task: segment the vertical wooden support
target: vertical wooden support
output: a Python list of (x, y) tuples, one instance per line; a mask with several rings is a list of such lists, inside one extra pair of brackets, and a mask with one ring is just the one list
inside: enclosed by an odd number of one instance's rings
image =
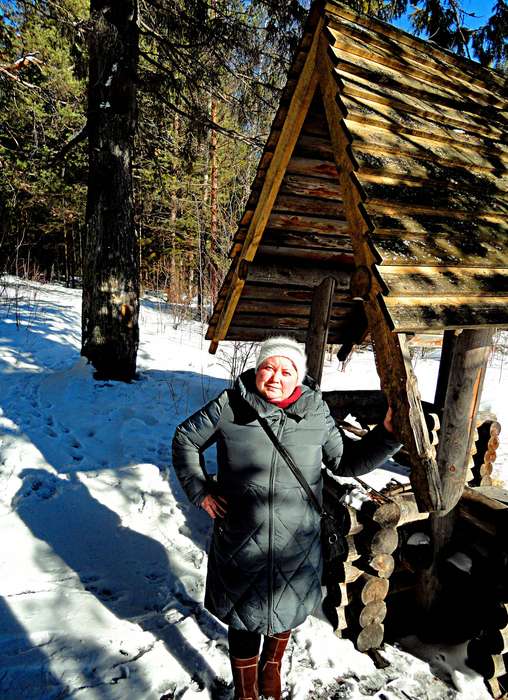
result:
[(445, 403), (448, 380), (455, 344), (457, 337), (455, 330), (445, 330), (443, 334), (442, 345), (439, 369), (436, 387), (434, 404), (437, 410), (441, 412)]
[(456, 340), (451, 365), (442, 420), (437, 459), (442, 488), (442, 516), (449, 512), (455, 507), (463, 492), (476, 421), (476, 417), (487, 363), (490, 354), (494, 329), (486, 328), (477, 330), (469, 329), (463, 330)]
[(442, 510), (438, 513), (432, 514), (430, 520), (434, 546), (433, 563), (429, 570), (423, 571), (420, 589), (420, 604), (426, 610), (431, 610), (436, 602), (440, 589), (437, 573), (441, 552), (453, 533), (455, 518), (454, 508), (461, 496), (465, 487), (472, 441), (476, 424), (476, 419), (487, 362), (491, 351), (494, 328), (463, 330), (454, 342), (442, 419), (442, 423), (437, 454), (437, 461), (441, 480)]
[(307, 334), (306, 345), (306, 352), (308, 360), (308, 373), (319, 383), (321, 382), (329, 324), (333, 302), (333, 298), (335, 289), (335, 279), (328, 276), (315, 290), (312, 301), (310, 317), (310, 321)]

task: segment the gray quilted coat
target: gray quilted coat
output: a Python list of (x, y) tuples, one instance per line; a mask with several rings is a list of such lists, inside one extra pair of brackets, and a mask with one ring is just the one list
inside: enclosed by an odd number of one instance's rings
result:
[[(360, 441), (351, 441), (337, 429), (320, 392), (309, 377), (302, 387), (302, 396), (294, 403), (283, 410), (267, 402), (255, 391), (255, 370), (249, 370), (240, 376), (232, 390), (226, 390), (179, 426), (173, 440), (173, 465), (189, 499), (198, 507), (206, 494), (224, 495), (228, 503), (226, 517), (214, 521), (213, 537), (209, 553), (205, 605), (216, 617), (235, 628), (266, 634), (272, 634), (290, 629), (303, 622), (321, 601), (321, 582), (320, 517), (283, 459), (275, 448), (257, 420), (256, 413), (266, 417), (272, 428), (301, 470), (320, 501), (322, 461), (335, 474), (347, 476), (364, 474), (377, 466), (400, 447), (380, 425)], [(218, 480), (212, 481), (202, 467), (201, 453), (215, 442), (217, 446)]]

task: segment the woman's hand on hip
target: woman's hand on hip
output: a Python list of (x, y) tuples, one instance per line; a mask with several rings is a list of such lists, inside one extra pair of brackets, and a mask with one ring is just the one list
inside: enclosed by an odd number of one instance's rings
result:
[(389, 433), (393, 433), (393, 411), (391, 407), (392, 406), (389, 406), (383, 422), (383, 424), (385, 428)]
[(225, 498), (221, 496), (216, 497), (208, 495), (202, 500), (201, 506), (208, 514), (213, 520), (217, 517), (224, 517), (226, 513), (227, 502)]

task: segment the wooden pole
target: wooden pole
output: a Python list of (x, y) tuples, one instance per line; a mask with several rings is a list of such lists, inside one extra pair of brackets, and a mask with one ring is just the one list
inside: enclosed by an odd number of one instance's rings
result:
[(450, 366), (442, 419), (442, 423), (437, 454), (437, 461), (441, 480), (442, 508), (440, 512), (431, 515), (430, 521), (433, 538), (434, 553), (432, 566), (423, 572), (419, 592), (420, 603), (424, 610), (428, 611), (432, 609), (439, 595), (440, 587), (437, 572), (441, 552), (453, 533), (455, 518), (454, 509), (465, 489), (472, 439), (476, 425), (476, 419), (487, 362), (491, 351), (494, 328), (483, 329), (464, 329), (455, 340)]
[(323, 369), (330, 317), (333, 303), (333, 297), (336, 283), (334, 278), (329, 277), (322, 281), (316, 289), (314, 293), (311, 306), (310, 321), (307, 334), (306, 345), (306, 352), (308, 360), (308, 373), (320, 384)]
[(435, 394), (434, 404), (437, 410), (441, 412), (444, 406), (445, 402), (448, 380), (454, 349), (457, 336), (454, 330), (444, 330), (443, 337), (441, 355)]
[(485, 329), (466, 329), (456, 338), (446, 394), (437, 458), (442, 487), (442, 508), (441, 516), (449, 512), (454, 508), (461, 496), (464, 489), (472, 442), (473, 430), (476, 425), (476, 419), (487, 362), (491, 351), (494, 328)]

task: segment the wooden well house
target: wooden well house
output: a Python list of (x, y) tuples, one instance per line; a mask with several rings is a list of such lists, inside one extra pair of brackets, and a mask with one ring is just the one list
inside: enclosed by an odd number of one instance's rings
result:
[[(381, 419), (387, 399), (394, 409), (396, 433), (404, 444), (404, 458), (411, 467), (411, 491), (385, 494), (361, 515), (348, 508), (350, 548), (335, 581), (330, 581), (328, 603), (334, 611), (336, 627), (353, 637), (360, 649), (374, 648), (382, 644), (389, 576), (401, 567), (423, 609), (435, 608), (446, 596), (442, 564), (455, 537), (477, 542), (486, 563), (494, 557), (499, 565), (490, 590), (480, 594), (495, 601), (488, 628), (479, 621), (472, 656), (486, 678), (503, 678), (508, 649), (507, 514), (506, 491), (487, 488), (500, 428), (494, 417), (477, 431), (477, 415), (483, 378), (495, 328), (508, 328), (508, 95), (505, 77), (331, 0), (313, 4), (231, 251), (231, 262), (208, 327), (211, 353), (221, 340), (260, 340), (281, 332), (306, 343), (310, 373), (320, 381), (326, 344), (340, 345), (339, 357), (345, 359), (356, 343), (372, 340), (382, 392), (333, 392), (326, 396), (337, 420), (350, 412), (367, 425)], [(414, 334), (443, 333), (443, 346), (435, 401), (423, 406), (410, 360), (409, 341)], [(411, 541), (411, 531), (424, 524), (432, 540), (429, 569), (401, 559), (399, 536), (405, 526), (404, 541)], [(476, 484), (477, 489), (467, 487), (476, 443)], [(492, 679), (493, 692), (499, 694), (501, 685)]]

